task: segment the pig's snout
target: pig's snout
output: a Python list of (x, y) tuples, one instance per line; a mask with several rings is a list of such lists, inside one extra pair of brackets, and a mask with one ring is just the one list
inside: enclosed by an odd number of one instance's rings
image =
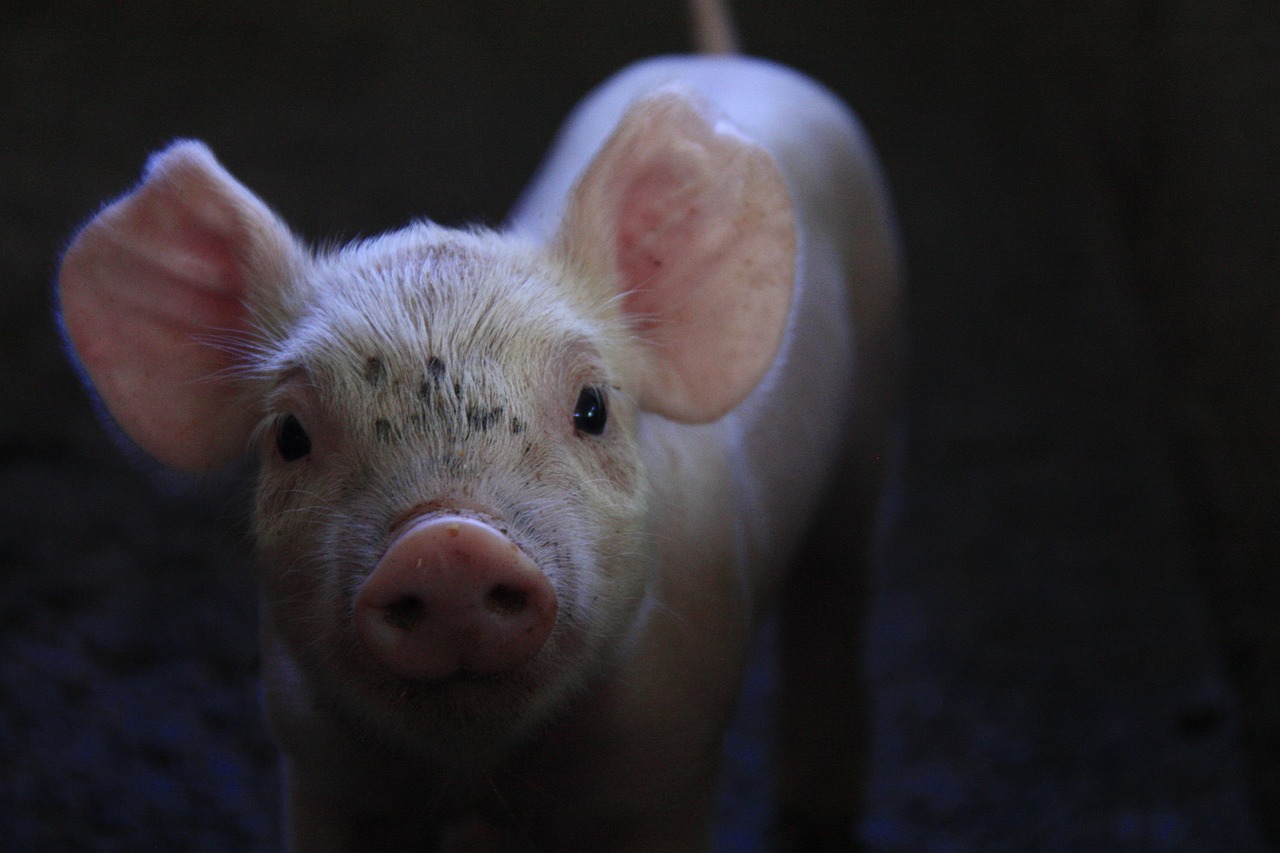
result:
[(510, 671), (532, 658), (545, 643), (555, 623), (557, 599), (549, 579), (511, 539), (487, 523), (467, 516), (440, 514), (415, 520), (397, 537), (362, 586), (355, 600), (355, 623), (360, 640), (377, 661), (387, 669), (407, 679), (440, 679), (460, 674), (491, 675)]

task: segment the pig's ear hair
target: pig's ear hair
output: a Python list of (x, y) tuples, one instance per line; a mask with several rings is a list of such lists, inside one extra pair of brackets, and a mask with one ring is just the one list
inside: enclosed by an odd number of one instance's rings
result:
[(58, 286), (62, 326), (87, 378), (118, 425), (138, 446), (165, 464), (184, 471), (205, 471), (228, 464), (243, 454), (259, 415), (241, 382), (252, 347), (253, 332), (247, 299), (256, 289), (283, 284), (302, 252), (286, 227), (265, 205), (227, 173), (203, 144), (183, 140), (151, 158), (140, 187), (103, 209), (76, 236), (62, 258)]
[(559, 250), (592, 274), (612, 277), (623, 290), (623, 307), (645, 340), (651, 361), (638, 398), (643, 408), (686, 423), (712, 422), (735, 407), (755, 388), (775, 360), (787, 325), (796, 268), (796, 222), (790, 195), (772, 155), (704, 108), (690, 93), (666, 87), (632, 105), (573, 191), (558, 241)]

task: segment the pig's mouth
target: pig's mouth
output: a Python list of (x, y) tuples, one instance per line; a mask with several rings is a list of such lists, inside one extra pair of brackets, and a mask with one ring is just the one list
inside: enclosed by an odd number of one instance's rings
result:
[(439, 690), (447, 690), (454, 686), (467, 685), (499, 685), (505, 678), (504, 674), (477, 673), (463, 668), (454, 673), (440, 678), (432, 679), (426, 683)]
[(461, 669), (442, 677), (414, 680), (365, 669), (362, 678), (327, 678), (336, 704), (349, 710), (335, 717), (358, 721), (355, 731), (391, 738), (388, 743), (433, 754), (450, 754), (472, 758), (497, 752), (541, 723), (557, 708), (565, 693), (554, 669), (537, 660), (513, 672), (490, 674)]

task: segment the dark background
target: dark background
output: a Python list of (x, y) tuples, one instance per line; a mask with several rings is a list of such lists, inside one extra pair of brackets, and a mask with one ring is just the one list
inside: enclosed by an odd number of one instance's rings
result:
[[(868, 663), (875, 727), (864, 840), (880, 850), (1268, 850), (1280, 841), (1280, 295), (1280, 121), (1280, 6), (1272, 0), (1082, 0), (1074, 2), (737, 2), (744, 44), (823, 80), (857, 108), (879, 148), (897, 199), (908, 258), (911, 368), (904, 409), (901, 458), (870, 605)], [(183, 484), (124, 457), (103, 433), (60, 350), (49, 305), (58, 252), (78, 224), (136, 181), (147, 153), (180, 135), (205, 138), (227, 166), (312, 241), (351, 239), (425, 216), (447, 223), (499, 222), (566, 112), (587, 89), (630, 60), (689, 46), (677, 0), (536, 3), (237, 0), (87, 4), (9, 1), (0, 28), (0, 835), (12, 849), (271, 849), (277, 845), (275, 760), (256, 709), (255, 595), (246, 562), (245, 489), (229, 476)], [(747, 850), (758, 844), (758, 716), (732, 739), (731, 799), (722, 816), (722, 847)]]

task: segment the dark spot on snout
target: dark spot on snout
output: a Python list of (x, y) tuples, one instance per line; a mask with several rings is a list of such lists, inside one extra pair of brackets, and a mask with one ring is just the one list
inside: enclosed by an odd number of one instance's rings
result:
[(377, 419), (374, 423), (375, 434), (379, 442), (384, 443), (388, 443), (392, 440), (393, 429), (389, 420), (385, 419)]
[(378, 387), (382, 382), (385, 375), (385, 367), (382, 360), (378, 355), (368, 357), (364, 366), (363, 374), (364, 378), (369, 385), (373, 387)]
[(525, 425), (518, 417), (512, 416), (510, 423), (510, 430), (511, 434), (516, 435), (520, 434), (525, 430)]

